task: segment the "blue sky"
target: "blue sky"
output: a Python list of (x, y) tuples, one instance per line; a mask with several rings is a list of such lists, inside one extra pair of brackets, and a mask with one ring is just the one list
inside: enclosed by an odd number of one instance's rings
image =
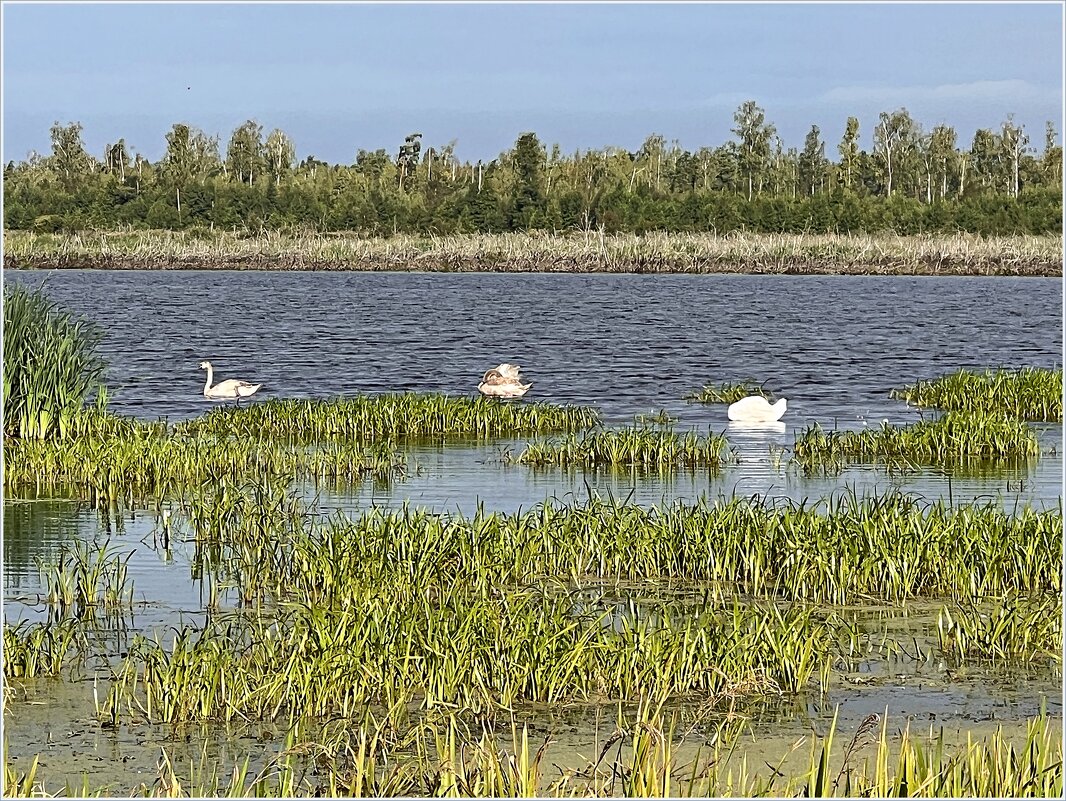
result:
[(811, 124), (818, 124), (833, 158), (848, 115), (858, 116), (864, 147), (880, 112), (905, 106), (926, 129), (944, 121), (958, 128), (960, 144), (968, 145), (976, 127), (996, 127), (1012, 112), (1038, 150), (1043, 146), (1045, 120), (1062, 121), (1062, 5), (1057, 3), (893, 3), (457, 4), (111, 3), (43, 4), (3, 3), (3, 160), (23, 159), (32, 148), (48, 154), (52, 122), (81, 121), (87, 148), (99, 157), (105, 144), (124, 136), (132, 150), (154, 160), (165, 150), (165, 133), (179, 120), (221, 136), (223, 151), (233, 129), (249, 118), (292, 135), (299, 155), (350, 164), (358, 148), (396, 150), (406, 134), (418, 130), (430, 146), (455, 141), (460, 159), (492, 159), (528, 130), (568, 151), (612, 145), (634, 150), (654, 131), (691, 149), (730, 140), (733, 112), (744, 99), (759, 102), (787, 145), (800, 148)]

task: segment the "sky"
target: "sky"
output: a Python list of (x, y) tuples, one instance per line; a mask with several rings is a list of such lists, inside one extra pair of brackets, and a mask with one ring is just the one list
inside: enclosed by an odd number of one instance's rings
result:
[(130, 150), (154, 161), (165, 152), (165, 133), (179, 121), (220, 136), (223, 155), (231, 132), (248, 118), (293, 137), (299, 160), (309, 155), (333, 163), (352, 163), (359, 148), (395, 153), (407, 133), (422, 132), (424, 146), (454, 144), (460, 160), (492, 160), (527, 130), (566, 152), (612, 146), (635, 150), (654, 132), (691, 150), (732, 140), (733, 114), (744, 100), (757, 101), (787, 147), (801, 148), (812, 123), (818, 125), (833, 159), (848, 116), (859, 117), (861, 142), (867, 149), (880, 112), (905, 107), (927, 131), (939, 123), (954, 125), (965, 148), (978, 127), (997, 129), (1010, 113), (1025, 128), (1036, 151), (1043, 149), (1045, 121), (1054, 120), (1061, 141), (1063, 89), (1063, 5), (1052, 3), (464, 3), (3, 3), (3, 161), (24, 160), (32, 149), (48, 155), (52, 123), (81, 122), (87, 150), (100, 157), (106, 145), (124, 136)]

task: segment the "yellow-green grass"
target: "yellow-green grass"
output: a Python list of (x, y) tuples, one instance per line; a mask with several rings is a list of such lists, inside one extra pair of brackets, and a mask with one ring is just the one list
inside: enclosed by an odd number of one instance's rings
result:
[(909, 405), (982, 415), (998, 415), (1019, 420), (1061, 422), (1063, 405), (1063, 372), (1061, 368), (1053, 369), (1033, 367), (1023, 367), (1018, 369), (987, 369), (981, 372), (961, 370), (929, 380), (922, 380), (892, 391), (892, 396), (906, 401)]
[(847, 604), (875, 598), (895, 602), (916, 598), (974, 598), (1061, 592), (1062, 511), (1024, 508), (1010, 514), (991, 502), (953, 507), (945, 502), (927, 503), (901, 495), (838, 498), (811, 504), (767, 503), (757, 498), (737, 498), (646, 508), (596, 499), (573, 505), (543, 504), (519, 513), (435, 514), (421, 509), (370, 510), (354, 519), (312, 520), (279, 488), (242, 486), (223, 482), (189, 501), (186, 512), (195, 536), (206, 545), (220, 542), (244, 555), (247, 567), (236, 574), (241, 585), (279, 601), (294, 597), (328, 605), (343, 604), (346, 590), (404, 580), (423, 587), (454, 578), (488, 593), (495, 586), (523, 586), (531, 581), (624, 582), (664, 579), (695, 582), (720, 601), (736, 590), (750, 596), (790, 601)]
[(965, 275), (969, 274), (1061, 275), (1063, 252), (1060, 236), (900, 235), (765, 234), (659, 233), (606, 235), (599, 232), (556, 234), (541, 232), (444, 236), (371, 238), (355, 233), (235, 233), (227, 231), (111, 231), (53, 234), (12, 230), (4, 232), (5, 268), (36, 267), (161, 268), (165, 267), (293, 270), (326, 269), (466, 271), (758, 273)]

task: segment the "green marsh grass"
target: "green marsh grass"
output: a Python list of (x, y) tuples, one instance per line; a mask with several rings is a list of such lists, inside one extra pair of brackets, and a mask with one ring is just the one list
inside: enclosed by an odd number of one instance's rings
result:
[(1018, 369), (1003, 369), (975, 372), (964, 369), (929, 380), (923, 380), (892, 391), (891, 396), (899, 398), (914, 406), (983, 415), (998, 415), (1019, 420), (1061, 422), (1063, 406), (1063, 372), (1061, 368), (1055, 369), (1025, 367)]
[(33, 678), (41, 676), (58, 676), (64, 668), (76, 661), (76, 655), (84, 650), (84, 633), (75, 621), (68, 619), (60, 622), (34, 623), (23, 621), (13, 624), (3, 623), (3, 669), (5, 678)]
[(795, 439), (792, 457), (805, 469), (829, 469), (853, 462), (889, 462), (894, 461), (951, 466), (986, 460), (1020, 460), (1038, 456), (1040, 448), (1036, 433), (1022, 421), (993, 415), (981, 415), (958, 412), (949, 412), (939, 419), (898, 427), (883, 423), (879, 428), (856, 431), (826, 431), (815, 423)]
[(765, 389), (764, 384), (759, 384), (749, 380), (735, 382), (726, 382), (718, 384), (707, 384), (702, 389), (693, 391), (685, 395), (684, 399), (690, 402), (708, 404), (730, 404), (749, 396), (759, 396), (774, 401), (774, 394)]
[(3, 397), (4, 435), (26, 439), (45, 439), (55, 435), (66, 436), (73, 428), (91, 394), (96, 390), (98, 405), (106, 404), (106, 395), (98, 384), (105, 365), (95, 353), (101, 334), (86, 323), (63, 311), (40, 290), (30, 291), (17, 285), (3, 289)]
[(484, 437), (568, 431), (590, 427), (598, 422), (599, 414), (593, 408), (536, 402), (506, 402), (495, 399), (433, 394), (406, 393), (371, 396), (367, 395), (327, 400), (273, 399), (241, 408), (218, 408), (201, 417), (178, 424), (174, 429), (179, 434), (311, 442), (338, 440), (378, 440), (404, 437), (459, 436)]
[(256, 548), (262, 555), (239, 580), (251, 587), (287, 587), (301, 598), (332, 605), (347, 586), (378, 586), (402, 579), (426, 587), (451, 576), (487, 593), (500, 586), (523, 586), (531, 581), (588, 582), (693, 581), (719, 601), (735, 591), (758, 597), (817, 603), (851, 604), (871, 597), (896, 602), (919, 597), (977, 598), (1008, 593), (1033, 594), (1061, 592), (1062, 510), (1021, 509), (1012, 515), (992, 503), (954, 507), (944, 502), (929, 503), (899, 494), (866, 496), (843, 495), (808, 504), (740, 497), (648, 508), (593, 498), (586, 503), (569, 505), (547, 502), (520, 513), (437, 514), (417, 509), (372, 509), (355, 518), (311, 518), (282, 486), (257, 488), (224, 484), (210, 487), (185, 510), (200, 540), (230, 549)]
[(9, 492), (41, 491), (46, 488), (75, 487), (96, 505), (124, 500), (130, 506), (137, 501), (181, 494), (203, 483), (233, 477), (251, 480), (261, 477), (311, 478), (337, 484), (354, 484), (368, 478), (388, 479), (404, 475), (407, 460), (385, 443), (328, 442), (313, 444), (280, 442), (264, 438), (246, 439), (199, 434), (190, 437), (176, 434), (164, 424), (122, 420), (105, 414), (96, 418), (97, 423), (79, 436), (51, 441), (17, 441), (8, 443), (5, 453), (4, 487)]
[(80, 539), (61, 546), (58, 561), (50, 565), (41, 564), (41, 574), (47, 589), (46, 601), (64, 612), (69, 611), (78, 616), (91, 615), (97, 608), (108, 610), (132, 605), (134, 588), (126, 567), (133, 552), (116, 553), (117, 549), (109, 549), (109, 542), (101, 546), (90, 545)]
[(699, 699), (796, 693), (812, 681), (824, 688), (835, 651), (835, 627), (810, 608), (731, 603), (694, 611), (688, 606), (664, 604), (642, 616), (615, 620), (608, 609), (576, 612), (570, 598), (519, 590), (502, 590), (487, 597), (458, 582), (433, 588), (397, 585), (344, 590), (344, 604), (327, 607), (295, 602), (283, 604), (272, 618), (249, 623), (240, 632), (222, 622), (201, 632), (181, 630), (170, 647), (139, 637), (117, 671), (103, 715), (110, 718), (127, 713), (162, 722), (241, 718), (273, 720), (290, 716), (351, 717), (369, 704), (391, 707), (416, 703), (420, 708), (509, 709), (515, 704), (634, 700), (652, 692)]
[(535, 466), (553, 465), (566, 466), (623, 466), (653, 469), (709, 467), (716, 468), (723, 464), (728, 447), (725, 437), (709, 432), (705, 435), (694, 432), (678, 433), (667, 427), (634, 426), (613, 430), (599, 428), (568, 435), (560, 439), (531, 443), (514, 459), (517, 463)]
[(938, 617), (937, 633), (941, 653), (960, 662), (971, 660), (985, 660), (995, 663), (1016, 663), (1048, 660), (1061, 662), (1063, 646), (1062, 635), (1062, 595), (1048, 595), (1031, 598), (1011, 594), (1003, 599), (981, 603), (971, 600), (943, 608)]

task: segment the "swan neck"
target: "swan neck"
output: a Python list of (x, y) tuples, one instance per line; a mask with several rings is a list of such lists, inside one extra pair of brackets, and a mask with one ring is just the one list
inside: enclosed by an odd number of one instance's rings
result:
[(213, 375), (213, 370), (210, 365), (206, 367), (207, 373), (207, 377), (204, 389), (205, 394), (211, 388)]

